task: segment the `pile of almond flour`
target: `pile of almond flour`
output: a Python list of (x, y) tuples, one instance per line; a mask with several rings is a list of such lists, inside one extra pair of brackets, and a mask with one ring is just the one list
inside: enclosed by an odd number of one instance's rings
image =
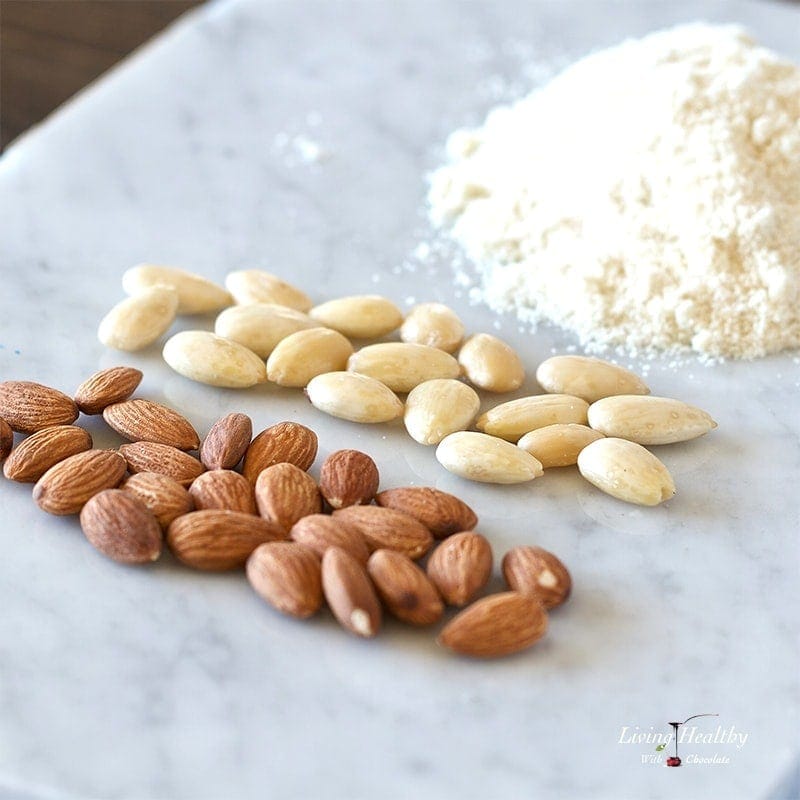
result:
[(433, 174), (429, 197), (431, 216), (436, 224), (446, 226), (482, 272), (481, 298), (497, 311), (514, 311), (523, 322), (550, 321), (575, 332), (585, 348), (595, 351), (617, 346), (632, 354), (656, 350), (694, 351), (706, 357), (752, 358), (800, 345), (800, 68), (759, 47), (739, 27), (692, 24), (656, 33), (588, 56), (521, 101), (492, 110), (481, 129), (456, 131), (447, 143), (450, 162)]

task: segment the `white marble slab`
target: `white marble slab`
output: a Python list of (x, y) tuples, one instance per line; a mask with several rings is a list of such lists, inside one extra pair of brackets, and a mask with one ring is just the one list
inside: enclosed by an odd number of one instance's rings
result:
[[(376, 455), (386, 487), (416, 482), (457, 491), (475, 506), (499, 556), (511, 544), (535, 541), (560, 553), (575, 576), (575, 599), (553, 616), (551, 634), (532, 652), (497, 663), (472, 663), (448, 657), (426, 634), (392, 625), (373, 643), (350, 639), (325, 615), (305, 626), (282, 618), (260, 603), (239, 575), (204, 576), (181, 569), (167, 559), (150, 569), (123, 569), (93, 552), (73, 519), (48, 518), (31, 504), (28, 486), (0, 486), (0, 795), (4, 798), (455, 798), (790, 797), (786, 782), (798, 755), (798, 363), (789, 356), (713, 367), (652, 365), (653, 391), (685, 398), (713, 411), (721, 427), (703, 440), (658, 451), (678, 479), (678, 497), (657, 510), (631, 508), (598, 494), (569, 469), (518, 488), (471, 486), (448, 475), (397, 426), (368, 428), (321, 418), (297, 393), (265, 387), (239, 394), (193, 385), (167, 371), (156, 350), (123, 358), (103, 350), (94, 337), (97, 320), (120, 295), (119, 275), (142, 259), (185, 265), (219, 279), (231, 268), (265, 267), (297, 279), (320, 300), (342, 293), (377, 290), (395, 298), (439, 299), (455, 305), (472, 330), (493, 329), (494, 318), (456, 292), (445, 260), (412, 274), (399, 268), (429, 232), (423, 213), (424, 173), (436, 165), (449, 130), (478, 120), (510, 84), (523, 91), (532, 79), (520, 71), (531, 60), (553, 65), (650, 29), (697, 18), (745, 22), (767, 45), (800, 59), (800, 9), (770, 2), (424, 2), (240, 1), (201, 8), (9, 149), (0, 160), (0, 378), (37, 379), (69, 391), (96, 368), (122, 362), (146, 369), (142, 395), (167, 401), (188, 414), (203, 432), (225, 410), (246, 410), (259, 428), (289, 417), (318, 429), (322, 454), (349, 445)], [(745, 745), (683, 746), (681, 754), (727, 755), (730, 764), (669, 769), (640, 763), (654, 746), (619, 744), (622, 726), (666, 734), (669, 720), (718, 711), (720, 726), (749, 734)], [(520, 348), (529, 367), (571, 340), (552, 330), (531, 337), (506, 318), (499, 332)], [(100, 445), (117, 442), (94, 420), (89, 425)]]

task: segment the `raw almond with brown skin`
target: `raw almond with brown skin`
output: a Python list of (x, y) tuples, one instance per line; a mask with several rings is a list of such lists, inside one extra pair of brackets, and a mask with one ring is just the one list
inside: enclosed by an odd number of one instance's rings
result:
[(293, 540), (312, 549), (321, 557), (328, 548), (335, 546), (347, 551), (361, 563), (366, 565), (370, 552), (365, 539), (360, 530), (355, 526), (345, 521), (323, 514), (311, 514), (297, 521), (291, 528), (290, 535)]
[(484, 536), (474, 532), (463, 532), (450, 537), (440, 544), (432, 554), (427, 563), (427, 573), (443, 598), (448, 605), (462, 606), (471, 601), (481, 589), (485, 587), (491, 575), (493, 560), (491, 548)]
[(322, 583), (324, 595), (335, 617), (345, 629), (356, 635), (367, 638), (373, 637), (379, 632), (381, 621), (381, 607), (365, 568), (349, 553), (338, 547), (332, 547), (325, 551), (322, 561)]
[(153, 472), (165, 475), (173, 479), (182, 485), (188, 487), (204, 470), (202, 464), (195, 458), (183, 451), (168, 445), (151, 442), (138, 442), (130, 444), (121, 445), (119, 451), (127, 462), (130, 473)]
[(250, 555), (261, 543), (285, 539), (284, 531), (271, 522), (250, 514), (218, 509), (207, 509), (188, 513), (175, 519), (168, 528), (167, 541), (171, 550), (180, 561), (199, 570), (212, 571), (225, 571), (244, 565)]
[(152, 472), (143, 472), (130, 476), (120, 488), (135, 496), (153, 513), (162, 529), (166, 529), (175, 518), (194, 510), (194, 503), (186, 488), (176, 481), (166, 475)]
[(92, 449), (92, 438), (88, 431), (72, 425), (49, 427), (35, 433), (20, 442), (2, 466), (6, 478), (20, 482), (35, 482), (52, 466), (68, 457)]
[(0, 415), (12, 430), (24, 433), (31, 433), (55, 425), (69, 425), (78, 418), (78, 409), (74, 401), (65, 394), (53, 388), (32, 381), (0, 381)]
[(207, 470), (222, 469), (234, 469), (242, 459), (250, 444), (252, 436), (252, 422), (248, 415), (240, 413), (231, 413), (215, 422), (204, 440), (200, 449), (200, 459)]
[(333, 519), (343, 520), (360, 530), (371, 550), (384, 548), (399, 551), (413, 559), (419, 559), (429, 551), (433, 543), (433, 538), (429, 530), (417, 520), (408, 515), (394, 509), (370, 506), (352, 506), (338, 510), (333, 513)]
[(107, 406), (127, 400), (134, 392), (141, 382), (143, 374), (140, 370), (125, 366), (116, 366), (97, 372), (81, 384), (76, 391), (74, 401), (82, 413), (89, 415), (100, 414)]
[(242, 472), (251, 483), (255, 484), (261, 472), (268, 467), (285, 462), (294, 465), (304, 472), (312, 465), (317, 454), (318, 442), (316, 434), (310, 429), (298, 423), (286, 421), (270, 427), (258, 434), (249, 445), (244, 457)]
[(208, 509), (224, 509), (252, 514), (257, 513), (253, 488), (249, 481), (242, 475), (231, 470), (213, 470), (204, 473), (196, 478), (189, 489), (189, 493), (197, 510)]
[(477, 601), (454, 617), (444, 628), (437, 640), (439, 644), (459, 654), (475, 657), (490, 658), (506, 656), (528, 648), (541, 638), (547, 631), (547, 614), (540, 602), (534, 597), (514, 592), (506, 592), (487, 596)]
[(572, 584), (570, 573), (558, 557), (543, 548), (532, 546), (519, 546), (508, 551), (502, 560), (502, 572), (507, 583), (512, 590), (537, 597), (547, 610), (564, 603), (570, 595)]
[(84, 506), (80, 514), (80, 523), (85, 536), (94, 547), (108, 557), (120, 563), (131, 564), (149, 563), (158, 559), (162, 548), (162, 531), (155, 517), (141, 501), (130, 493), (117, 489), (107, 489), (93, 496)]
[(349, 449), (332, 452), (323, 463), (320, 476), (320, 490), (327, 503), (334, 509), (355, 505), (369, 504), (377, 491), (379, 484), (379, 471), (373, 459), (361, 451)]
[(378, 505), (400, 511), (420, 521), (438, 539), (443, 539), (455, 533), (474, 529), (478, 522), (478, 517), (470, 507), (456, 496), (431, 487), (403, 487), (379, 492), (375, 498)]
[(278, 463), (265, 469), (259, 474), (255, 487), (256, 504), (260, 515), (288, 532), (297, 521), (306, 516), (319, 513), (322, 508), (322, 499), (316, 484), (310, 475), (291, 463)]
[(122, 436), (132, 442), (145, 441), (169, 445), (182, 450), (192, 450), (198, 448), (200, 441), (196, 430), (181, 414), (162, 404), (143, 399), (134, 399), (110, 405), (103, 410), (103, 416), (106, 422)]
[(125, 459), (118, 452), (111, 450), (90, 450), (69, 457), (53, 466), (44, 473), (33, 488), (33, 499), (43, 510), (55, 515), (64, 515), (77, 514), (91, 497), (105, 489), (115, 488), (123, 479), (126, 469)]
[(6, 459), (12, 451), (14, 441), (13, 438), (13, 431), (4, 419), (0, 418), (0, 461)]
[(415, 625), (429, 625), (438, 621), (443, 613), (443, 604), (436, 589), (421, 568), (406, 556), (401, 553), (386, 549), (379, 549), (372, 554), (367, 565), (368, 572), (384, 604), (393, 615), (403, 621)]
[(310, 548), (294, 542), (273, 542), (259, 545), (248, 558), (246, 569), (247, 577), (252, 587), (260, 597), (282, 613), (301, 619), (308, 618), (317, 612), (322, 604), (321, 566), (320, 557)]

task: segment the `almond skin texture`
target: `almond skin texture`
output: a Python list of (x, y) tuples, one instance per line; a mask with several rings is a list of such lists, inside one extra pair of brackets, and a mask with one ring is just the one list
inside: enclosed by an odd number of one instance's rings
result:
[(365, 568), (349, 553), (339, 547), (330, 547), (322, 558), (322, 584), (325, 597), (335, 617), (345, 629), (358, 636), (368, 638), (373, 637), (378, 633), (381, 623), (381, 607)]
[(162, 529), (166, 530), (171, 522), (177, 517), (188, 513), (194, 509), (193, 501), (186, 488), (173, 479), (165, 475), (152, 472), (143, 472), (131, 476), (127, 479), (121, 488), (138, 498), (154, 515)]
[(294, 524), (303, 517), (321, 512), (322, 506), (322, 499), (315, 481), (310, 475), (291, 463), (279, 463), (265, 469), (259, 474), (255, 487), (256, 501), (259, 513), (262, 517), (272, 522), (288, 533)]
[(162, 404), (142, 399), (134, 399), (111, 405), (103, 409), (103, 416), (108, 425), (129, 441), (146, 441), (169, 445), (181, 450), (190, 450), (197, 449), (200, 443), (199, 436), (194, 428), (182, 415)]
[(56, 464), (45, 472), (33, 488), (33, 499), (43, 510), (55, 515), (64, 515), (77, 514), (91, 497), (106, 489), (115, 488), (123, 479), (126, 469), (125, 459), (116, 451), (108, 450), (90, 450), (71, 456)]
[(436, 548), (427, 562), (427, 573), (446, 603), (453, 606), (462, 606), (471, 601), (481, 589), (485, 587), (491, 575), (493, 560), (491, 548), (484, 536), (474, 532), (463, 532), (451, 536)]
[(345, 521), (323, 514), (311, 514), (297, 521), (291, 528), (290, 535), (293, 540), (310, 548), (321, 557), (328, 548), (335, 546), (347, 551), (361, 563), (366, 565), (370, 552), (365, 539), (360, 530), (355, 526)]
[(361, 532), (370, 550), (389, 549), (400, 552), (415, 560), (426, 554), (433, 545), (433, 538), (429, 530), (417, 520), (408, 515), (394, 509), (370, 506), (352, 506), (335, 511), (332, 518), (350, 523)]
[(346, 449), (331, 453), (323, 463), (320, 476), (320, 491), (331, 508), (338, 509), (348, 506), (369, 504), (377, 491), (379, 484), (379, 471), (373, 459), (361, 451)]
[(205, 470), (198, 460), (182, 450), (164, 444), (149, 442), (139, 442), (120, 446), (119, 451), (127, 462), (130, 473), (153, 472), (165, 475), (173, 479), (182, 485), (187, 487)]
[(272, 523), (256, 516), (228, 510), (209, 509), (193, 512), (176, 518), (168, 527), (167, 542), (174, 555), (185, 564), (199, 570), (212, 571), (224, 571), (243, 566), (255, 548), (266, 542), (277, 541), (285, 538), (283, 531)]
[(511, 590), (537, 597), (545, 608), (549, 610), (565, 602), (571, 593), (572, 583), (570, 573), (562, 562), (551, 552), (537, 546), (518, 546), (507, 552), (502, 560), (502, 571), (505, 579)]
[(233, 469), (239, 464), (251, 442), (252, 434), (252, 422), (249, 416), (241, 413), (231, 413), (215, 422), (204, 440), (200, 449), (200, 459), (207, 470), (220, 469)]
[(381, 599), (386, 607), (394, 616), (403, 621), (415, 625), (429, 625), (438, 621), (443, 613), (443, 604), (436, 589), (421, 568), (405, 555), (388, 549), (379, 549), (372, 554), (367, 565), (367, 569)]
[(94, 547), (108, 557), (118, 562), (128, 564), (144, 564), (157, 560), (162, 550), (162, 531), (155, 517), (141, 501), (130, 493), (117, 489), (107, 489), (93, 496), (84, 506), (80, 514), (80, 523), (85, 536)]
[(4, 419), (0, 418), (0, 461), (2, 461), (8, 457), (12, 450), (14, 441), (13, 436), (13, 431)]
[(92, 438), (88, 431), (74, 425), (65, 425), (46, 428), (33, 434), (19, 443), (4, 464), (3, 469), (6, 478), (20, 482), (35, 482), (52, 466), (68, 457), (92, 449)]
[(251, 483), (255, 484), (261, 472), (268, 467), (281, 463), (290, 463), (305, 472), (312, 465), (316, 457), (318, 446), (318, 440), (314, 431), (298, 423), (288, 421), (279, 423), (264, 430), (253, 439), (246, 451), (242, 468), (242, 472)]
[(484, 658), (492, 658), (506, 656), (528, 648), (543, 636), (547, 629), (547, 614), (538, 599), (515, 592), (507, 592), (488, 596), (479, 600), (461, 612), (444, 627), (438, 639), (439, 644), (461, 655)]
[(477, 525), (478, 518), (474, 511), (465, 503), (453, 495), (431, 487), (403, 487), (384, 491), (377, 494), (375, 499), (378, 505), (400, 511), (413, 517), (422, 523), (438, 539), (443, 539), (457, 532), (473, 530)]
[(106, 406), (128, 400), (141, 383), (143, 373), (139, 370), (131, 367), (117, 366), (97, 372), (81, 384), (76, 391), (74, 400), (81, 412), (88, 415), (96, 415), (101, 413)]
[(308, 618), (317, 612), (322, 604), (321, 565), (320, 558), (312, 549), (294, 542), (274, 542), (259, 545), (248, 558), (246, 569), (247, 578), (255, 592), (264, 600), (282, 613), (301, 619)]
[(189, 493), (197, 510), (210, 509), (224, 509), (251, 514), (257, 514), (253, 487), (243, 475), (230, 470), (213, 470), (204, 473), (196, 478), (189, 489)]
[(78, 418), (78, 409), (74, 401), (65, 394), (55, 389), (30, 381), (0, 381), (0, 415), (12, 430), (24, 433), (32, 433), (54, 425), (69, 425)]

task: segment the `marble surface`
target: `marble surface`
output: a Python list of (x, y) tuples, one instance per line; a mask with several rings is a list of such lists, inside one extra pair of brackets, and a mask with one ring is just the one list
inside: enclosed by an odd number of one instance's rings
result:
[[(367, 643), (344, 635), (326, 614), (305, 625), (279, 617), (257, 599), (240, 575), (191, 574), (167, 558), (150, 569), (121, 568), (92, 551), (73, 519), (49, 518), (32, 505), (29, 487), (5, 482), (0, 489), (0, 798), (448, 798), (797, 797), (791, 782), (798, 758), (798, 360), (790, 355), (711, 367), (655, 361), (648, 371), (653, 392), (682, 397), (714, 412), (720, 429), (701, 441), (659, 449), (679, 485), (676, 499), (656, 509), (639, 509), (602, 496), (568, 468), (516, 489), (470, 485), (443, 472), (430, 451), (409, 441), (400, 426), (362, 427), (321, 417), (298, 393), (267, 386), (239, 393), (192, 385), (163, 366), (157, 349), (129, 356), (104, 351), (94, 337), (98, 319), (120, 296), (120, 272), (140, 260), (180, 264), (219, 279), (231, 268), (264, 267), (294, 278), (320, 300), (349, 292), (380, 291), (400, 301), (433, 299), (453, 304), (472, 330), (496, 330), (520, 349), (529, 368), (571, 339), (555, 330), (531, 335), (467, 302), (444, 256), (419, 257), (431, 235), (424, 216), (424, 174), (438, 163), (449, 130), (478, 120), (499, 98), (524, 90), (553, 67), (627, 36), (695, 18), (743, 22), (765, 43), (800, 60), (800, 9), (766, 2), (456, 2), (239, 1), (202, 7), (9, 149), (0, 160), (0, 377), (41, 380), (69, 391), (96, 368), (127, 362), (147, 371), (140, 395), (168, 402), (188, 414), (202, 432), (224, 411), (245, 410), (259, 429), (284, 418), (297, 419), (319, 430), (322, 454), (350, 445), (375, 455), (386, 487), (416, 482), (457, 492), (475, 507), (498, 555), (514, 543), (537, 542), (560, 553), (574, 574), (575, 598), (552, 618), (551, 633), (534, 651), (493, 664), (457, 660), (438, 650), (431, 635), (389, 623), (381, 638)], [(702, 734), (719, 726), (748, 734), (745, 744), (683, 745), (681, 756), (727, 757), (730, 763), (669, 770), (641, 761), (655, 746), (619, 743), (629, 732), (667, 733), (668, 722), (702, 712), (721, 714)], [(95, 418), (87, 423), (101, 446), (118, 442)]]

